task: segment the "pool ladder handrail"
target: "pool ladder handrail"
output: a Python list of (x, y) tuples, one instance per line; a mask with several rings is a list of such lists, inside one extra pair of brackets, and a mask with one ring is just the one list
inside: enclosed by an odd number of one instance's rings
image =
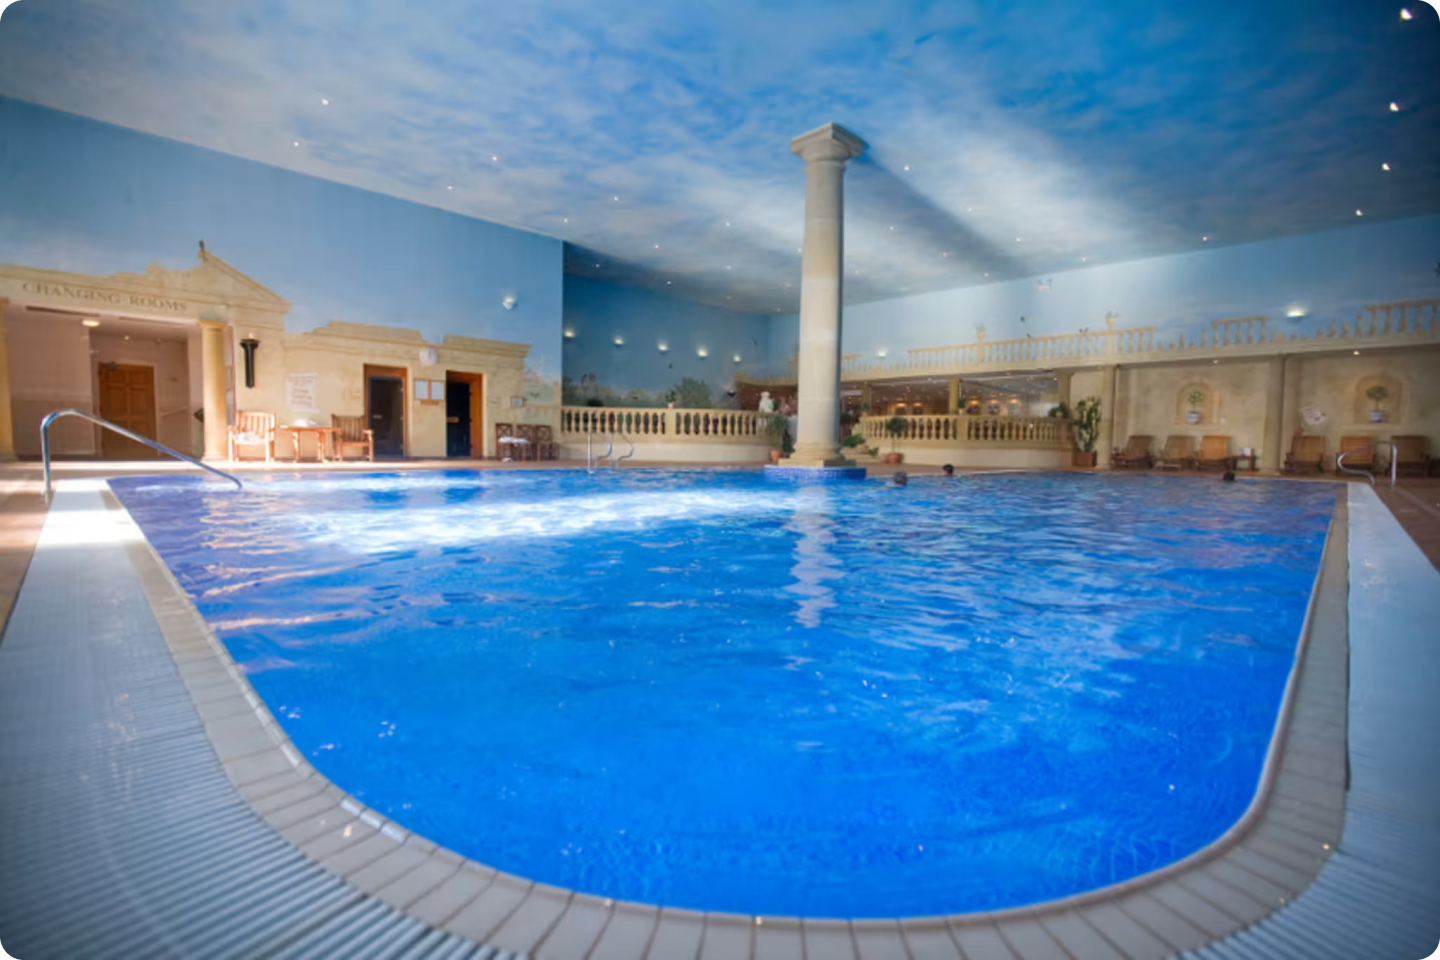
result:
[(612, 462), (612, 466), (618, 466), (618, 463), (633, 458), (635, 454), (635, 446), (626, 433), (621, 431), (620, 436), (629, 446), (629, 452)]
[[(1374, 440), (1368, 445), (1372, 452), (1377, 446), (1384, 445), (1390, 449), (1390, 484), (1392, 488), (1396, 486), (1397, 480), (1397, 465), (1396, 448), (1393, 442), (1386, 440)], [(1373, 487), (1377, 486), (1373, 472), (1344, 466), (1344, 459), (1347, 454), (1354, 451), (1343, 451), (1336, 457), (1336, 467), (1337, 473), (1345, 473), (1366, 476)]]
[(606, 453), (597, 458), (593, 458), (592, 442), (596, 431), (590, 429), (587, 433), (587, 472), (593, 472), (594, 467), (594, 463), (605, 461), (611, 457), (613, 453), (613, 439), (608, 432), (603, 432), (608, 444)]
[(243, 489), (243, 484), (237, 477), (208, 465), (159, 443), (86, 411), (72, 408), (51, 412), (42, 418), (40, 425), (44, 487), (44, 501), (48, 504), (52, 497), (52, 474), (48, 438), (48, 429), (55, 420), (69, 416), (76, 416), (168, 455), (193, 465), (234, 483), (238, 489)]

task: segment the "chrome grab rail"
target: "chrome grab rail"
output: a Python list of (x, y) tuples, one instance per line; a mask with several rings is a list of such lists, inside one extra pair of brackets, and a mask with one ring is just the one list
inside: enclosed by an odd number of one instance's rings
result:
[(635, 447), (632, 440), (623, 432), (621, 432), (621, 437), (630, 447), (629, 452), (625, 455), (613, 462), (617, 464), (631, 458), (635, 455)]
[(40, 426), (44, 483), (44, 500), (48, 505), (52, 496), (52, 475), (48, 439), (48, 429), (55, 420), (68, 416), (77, 416), (173, 457), (182, 460), (234, 483), (238, 489), (243, 489), (243, 485), (237, 477), (203, 463), (188, 456), (83, 410), (70, 408), (55, 411), (42, 418)]
[[(1375, 440), (1369, 444), (1373, 454), (1374, 449), (1382, 444), (1390, 449), (1390, 484), (1393, 489), (1397, 483), (1397, 451), (1393, 441)], [(1337, 455), (1336, 462), (1337, 473), (1346, 473), (1366, 476), (1371, 483), (1373, 488), (1376, 484), (1373, 472), (1344, 466), (1344, 459), (1347, 454), (1354, 451), (1344, 451)]]

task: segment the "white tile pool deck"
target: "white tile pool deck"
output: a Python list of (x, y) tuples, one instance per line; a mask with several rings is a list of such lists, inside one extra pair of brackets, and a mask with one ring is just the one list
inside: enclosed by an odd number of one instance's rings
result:
[[(1368, 488), (1351, 485), (1348, 530), (1333, 530), (1306, 651), (1294, 682), (1293, 725), (1266, 777), (1273, 794), (1216, 846), (1150, 877), (1053, 904), (993, 914), (891, 921), (806, 921), (696, 913), (601, 900), (503, 875), (435, 847), (357, 804), (302, 760), (129, 520), (95, 481), (73, 481), (57, 497), (0, 647), (0, 846), (7, 868), (0, 884), (0, 941), (17, 957), (482, 957), (524, 955), (551, 960), (743, 958), (1013, 960), (1165, 957), (1189, 950), (1197, 957), (1425, 957), (1440, 937), (1440, 750), (1433, 691), (1440, 680), (1440, 577)], [(1348, 732), (1346, 720), (1346, 533), (1351, 640)], [(1347, 731), (1352, 789), (1344, 791)]]

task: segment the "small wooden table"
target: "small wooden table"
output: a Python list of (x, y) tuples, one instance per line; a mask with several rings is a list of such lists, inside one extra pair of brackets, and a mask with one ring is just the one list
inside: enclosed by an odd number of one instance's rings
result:
[(316, 438), (317, 462), (323, 463), (328, 462), (327, 447), (333, 443), (333, 437), (339, 433), (339, 429), (334, 427), (290, 425), (281, 425), (279, 428), (290, 432), (294, 462), (301, 462), (300, 447), (300, 438), (302, 434), (314, 434)]
[(1241, 462), (1244, 461), (1248, 463), (1247, 470), (1254, 472), (1257, 470), (1257, 454), (1253, 452), (1249, 454), (1240, 454), (1236, 455), (1232, 458), (1233, 464), (1233, 469), (1239, 470)]

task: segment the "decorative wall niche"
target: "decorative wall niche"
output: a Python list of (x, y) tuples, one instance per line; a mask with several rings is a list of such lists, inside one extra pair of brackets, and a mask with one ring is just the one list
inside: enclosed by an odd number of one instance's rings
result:
[[(1382, 373), (1374, 373), (1359, 377), (1353, 385), (1350, 423), (1355, 424), (1368, 424), (1374, 422), (1396, 423), (1406, 421), (1408, 393), (1405, 382), (1394, 376)], [(1371, 412), (1376, 406), (1375, 402), (1366, 395), (1376, 386), (1384, 388), (1387, 397), (1378, 405), (1383, 414), (1382, 421), (1372, 421)]]
[[(1189, 426), (1212, 425), (1218, 424), (1220, 404), (1219, 389), (1212, 383), (1202, 380), (1192, 380), (1182, 384), (1177, 390), (1174, 396), (1175, 424)], [(1197, 403), (1191, 404), (1191, 397), (1198, 394), (1199, 398)], [(1191, 413), (1198, 414), (1198, 418)]]

